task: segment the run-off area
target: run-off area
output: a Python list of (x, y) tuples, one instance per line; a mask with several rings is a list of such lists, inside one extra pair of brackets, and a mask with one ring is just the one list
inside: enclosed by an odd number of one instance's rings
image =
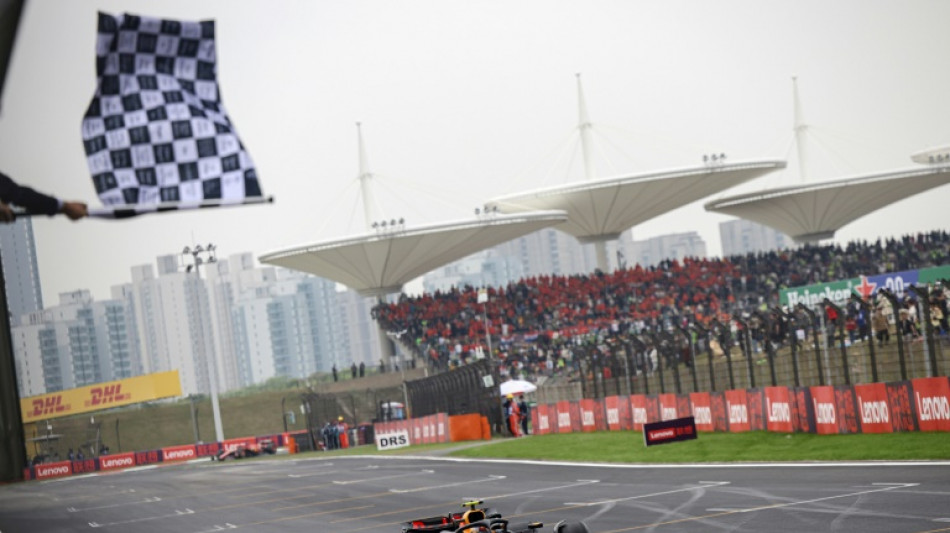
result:
[(23, 533), (115, 531), (198, 533), (236, 530), (278, 532), (398, 532), (403, 521), (458, 511), (465, 500), (479, 499), (512, 521), (542, 521), (546, 532), (559, 520), (584, 521), (592, 533), (631, 531), (740, 532), (779, 531), (950, 532), (950, 462), (797, 465), (631, 466), (503, 461), (468, 461), (440, 458), (367, 456), (301, 460), (262, 460), (228, 463), (196, 462), (180, 465), (0, 486), (0, 533)]

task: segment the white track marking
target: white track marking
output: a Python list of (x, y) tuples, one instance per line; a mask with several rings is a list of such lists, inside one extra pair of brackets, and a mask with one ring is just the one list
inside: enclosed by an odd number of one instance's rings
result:
[(146, 498), (142, 500), (131, 502), (126, 502), (93, 507), (82, 508), (68, 507), (67, 512), (77, 512), (95, 510), (118, 507), (122, 507), (128, 505), (132, 505), (146, 503), (153, 503), (162, 501), (162, 497), (153, 497), (149, 498)]
[(334, 484), (343, 485), (371, 482), (388, 479), (399, 478), (434, 473), (434, 470), (421, 470), (420, 472), (416, 472), (392, 475), (356, 480), (341, 481), (337, 480), (332, 481)]
[(187, 515), (191, 515), (195, 513), (195, 511), (187, 508), (183, 510), (177, 510), (171, 514), (128, 520), (101, 524), (94, 522), (89, 522), (90, 527), (94, 528), (107, 527), (156, 520), (167, 518), (174, 518)]
[(339, 470), (330, 470), (332, 471), (319, 472), (304, 474), (287, 474), (287, 477), (294, 478), (302, 478), (320, 476), (340, 472)]
[(397, 493), (409, 493), (458, 486), (497, 480), (506, 478), (508, 476), (498, 475), (490, 475), (489, 477), (484, 479), (468, 480), (447, 484), (409, 489), (390, 489), (390, 492)]
[(224, 526), (217, 525), (217, 524), (212, 527), (212, 529), (201, 531), (196, 533), (213, 533), (229, 529), (237, 529), (240, 527), (230, 523), (225, 523)]

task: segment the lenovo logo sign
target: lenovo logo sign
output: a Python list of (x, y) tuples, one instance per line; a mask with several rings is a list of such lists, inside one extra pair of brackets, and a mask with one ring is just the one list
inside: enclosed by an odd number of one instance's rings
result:
[(700, 424), (709, 425), (713, 423), (712, 421), (711, 408), (708, 406), (693, 406), (693, 413), (695, 420), (696, 424)]
[(886, 401), (874, 401), (864, 402), (859, 394), (858, 399), (862, 424), (889, 423), (889, 410)]
[(950, 402), (945, 396), (922, 396), (918, 391), (915, 394), (920, 421), (946, 420), (950, 420)]
[(767, 397), (768, 417), (768, 422), (791, 422), (791, 411), (788, 402), (770, 402)]
[(558, 415), (558, 428), (568, 428), (571, 426), (570, 413), (568, 412), (558, 412), (557, 417)]
[(593, 411), (586, 410), (582, 410), (582, 422), (583, 426), (593, 426), (595, 423), (594, 415)]
[(817, 400), (813, 400), (814, 409), (817, 423), (820, 424), (836, 424), (836, 410), (835, 405), (831, 403), (819, 402)]
[(743, 404), (732, 404), (727, 402), (729, 417), (729, 424), (744, 424), (749, 422), (747, 406)]
[(633, 410), (633, 419), (634, 423), (638, 424), (642, 424), (647, 423), (647, 412), (645, 408), (635, 407)]
[(607, 418), (608, 424), (614, 425), (615, 424), (620, 424), (619, 411), (617, 408), (607, 409)]
[(129, 455), (117, 456), (110, 456), (100, 457), (99, 461), (100, 465), (100, 469), (104, 470), (109, 469), (122, 468), (134, 466), (134, 458), (130, 453)]
[(35, 467), (36, 478), (39, 479), (69, 475), (73, 472), (69, 463), (54, 463), (52, 464), (39, 465)]
[(170, 460), (180, 460), (196, 458), (196, 453), (195, 449), (192, 445), (191, 447), (174, 449), (167, 449), (163, 450), (163, 460), (169, 461)]

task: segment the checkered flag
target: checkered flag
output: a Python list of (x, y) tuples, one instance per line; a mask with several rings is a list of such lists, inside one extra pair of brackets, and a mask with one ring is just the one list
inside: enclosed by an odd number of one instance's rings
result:
[(99, 12), (97, 43), (97, 89), (82, 121), (82, 134), (88, 163), (96, 190), (103, 204), (123, 212), (167, 210), (167, 206), (196, 206), (244, 203), (260, 199), (262, 195), (252, 160), (242, 144), (222, 104), (216, 79), (216, 58), (213, 21), (192, 22), (161, 19), (124, 14), (116, 16)]

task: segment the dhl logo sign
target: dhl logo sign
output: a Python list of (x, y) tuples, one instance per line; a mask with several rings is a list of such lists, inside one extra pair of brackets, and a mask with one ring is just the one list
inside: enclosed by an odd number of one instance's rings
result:
[(122, 394), (122, 384), (115, 384), (101, 387), (94, 387), (90, 390), (91, 398), (85, 402), (85, 406), (103, 406), (124, 401), (130, 399), (132, 395), (129, 393)]
[(24, 424), (40, 420), (90, 412), (110, 407), (116, 407), (164, 398), (180, 396), (182, 394), (178, 370), (145, 375), (118, 381), (103, 383), (21, 399), (21, 411)]
[(32, 410), (30, 411), (31, 416), (36, 418), (47, 417), (70, 410), (70, 405), (63, 403), (62, 394), (55, 394), (42, 398), (38, 398), (31, 401)]

